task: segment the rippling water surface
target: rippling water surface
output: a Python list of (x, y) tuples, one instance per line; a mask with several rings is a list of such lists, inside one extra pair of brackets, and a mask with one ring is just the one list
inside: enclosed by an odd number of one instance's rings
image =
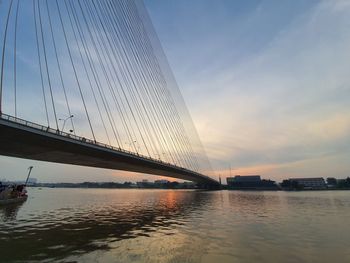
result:
[(308, 192), (250, 192), (226, 191), (123, 190), (87, 189), (40, 189), (34, 188), (29, 190), (30, 197), (23, 205), (0, 207), (0, 262), (22, 261), (59, 262), (220, 262), (350, 262), (350, 191)]

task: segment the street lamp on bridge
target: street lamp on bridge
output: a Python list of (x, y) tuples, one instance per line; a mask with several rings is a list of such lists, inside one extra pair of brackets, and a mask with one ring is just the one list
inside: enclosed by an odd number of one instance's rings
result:
[[(73, 118), (74, 116), (75, 115), (70, 115), (70, 116), (64, 119), (61, 119), (60, 117), (59, 121), (63, 121), (63, 123), (61, 131), (63, 132), (64, 130), (65, 125), (67, 120)], [(70, 132), (73, 132), (73, 130), (70, 130)]]
[(131, 146), (132, 144), (135, 148), (137, 153), (138, 153), (135, 145), (136, 141), (136, 140), (131, 141), (133, 142), (125, 142), (125, 144), (129, 145), (129, 149), (130, 153), (132, 150), (132, 146)]

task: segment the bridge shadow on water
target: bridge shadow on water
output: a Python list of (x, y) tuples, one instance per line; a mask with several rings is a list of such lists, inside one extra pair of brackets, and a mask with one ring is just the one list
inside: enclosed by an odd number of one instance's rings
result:
[[(113, 203), (114, 200), (99, 202), (104, 198), (111, 198), (110, 194), (104, 197), (99, 196), (99, 201), (88, 205), (84, 203), (81, 207), (61, 206), (54, 210), (42, 211), (36, 214), (34, 209), (25, 208), (27, 204), (0, 208), (0, 218), (3, 222), (0, 227), (1, 258), (4, 262), (15, 261), (22, 261), (63, 260), (68, 257), (81, 255), (95, 251), (109, 251), (119, 241), (141, 237), (149, 237), (153, 234), (172, 235), (176, 228), (187, 223), (191, 213), (199, 213), (202, 206), (210, 204), (212, 195), (204, 195), (199, 191), (138, 191), (135, 197), (128, 199), (128, 194), (124, 197), (116, 191), (115, 199), (121, 198), (126, 200)], [(26, 210), (25, 215), (21, 215), (20, 209)], [(26, 202), (34, 202), (37, 200), (29, 200)]]

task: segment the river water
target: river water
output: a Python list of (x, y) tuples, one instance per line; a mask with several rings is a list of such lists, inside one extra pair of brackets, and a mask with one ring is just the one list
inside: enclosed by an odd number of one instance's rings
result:
[(54, 262), (243, 262), (350, 262), (350, 191), (278, 192), (203, 191), (163, 190), (76, 189), (32, 188), (29, 192), (30, 198), (21, 205), (0, 208), (0, 262)]

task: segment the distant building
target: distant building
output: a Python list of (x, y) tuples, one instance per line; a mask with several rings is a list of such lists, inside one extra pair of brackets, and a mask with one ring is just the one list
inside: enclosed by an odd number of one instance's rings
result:
[(259, 175), (249, 175), (245, 176), (237, 175), (234, 177), (228, 177), (227, 179), (227, 183), (228, 185), (234, 183), (252, 183), (261, 182), (261, 176)]
[(329, 187), (333, 187), (337, 186), (337, 179), (332, 177), (328, 177), (327, 180), (327, 186)]
[(275, 181), (267, 180), (264, 179), (262, 180), (260, 175), (249, 175), (245, 176), (237, 175), (233, 177), (228, 177), (226, 178), (227, 184), (229, 189), (246, 190), (277, 190), (278, 186), (276, 185)]
[(192, 182), (185, 182), (181, 183), (181, 184), (183, 188), (196, 188), (196, 184)]
[(154, 184), (150, 182), (146, 179), (143, 179), (142, 182), (136, 182), (137, 187), (142, 188), (149, 188), (153, 186)]
[(28, 184), (36, 184), (37, 182), (37, 178), (29, 178), (28, 180)]
[(293, 184), (297, 183), (298, 185), (303, 187), (303, 189), (308, 190), (317, 190), (324, 189), (326, 188), (326, 184), (323, 178), (319, 177), (315, 177), (317, 178), (291, 178), (289, 179), (292, 184), (295, 183)]
[(170, 182), (167, 180), (155, 180), (154, 183), (158, 185), (167, 184)]

